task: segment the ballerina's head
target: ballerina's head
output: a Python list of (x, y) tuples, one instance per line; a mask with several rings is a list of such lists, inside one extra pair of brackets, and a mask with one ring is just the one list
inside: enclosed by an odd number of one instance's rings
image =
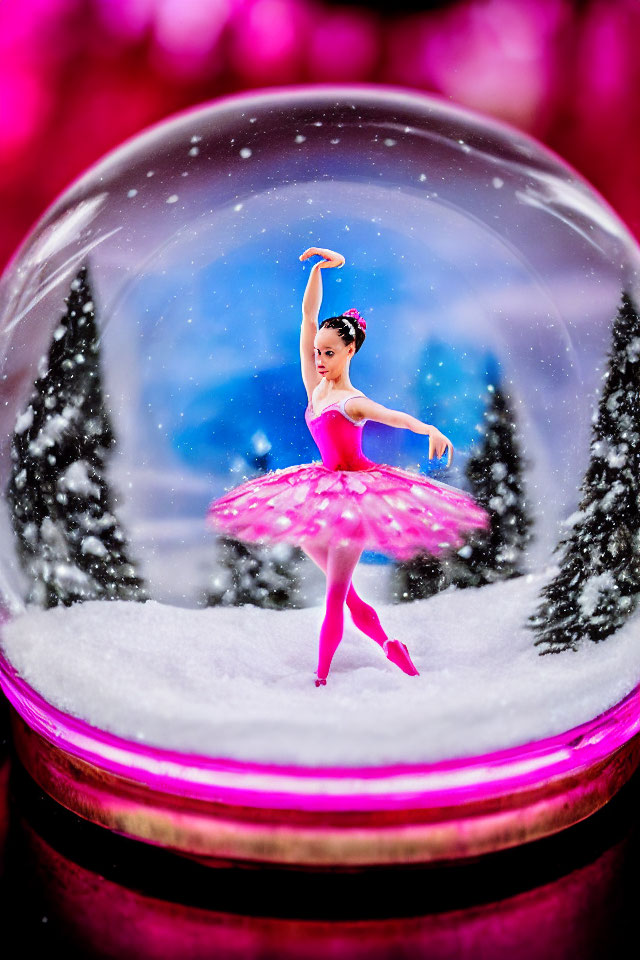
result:
[(353, 356), (361, 347), (365, 339), (366, 322), (355, 308), (351, 308), (341, 315), (326, 318), (320, 323), (315, 339), (316, 364), (319, 372), (328, 379), (338, 380)]

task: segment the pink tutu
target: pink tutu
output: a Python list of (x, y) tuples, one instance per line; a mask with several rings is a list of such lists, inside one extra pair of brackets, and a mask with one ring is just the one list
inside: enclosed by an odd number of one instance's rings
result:
[(313, 417), (310, 403), (304, 415), (324, 460), (290, 466), (248, 480), (209, 504), (205, 521), (219, 532), (244, 541), (268, 544), (284, 542), (296, 545), (360, 542), (363, 548), (377, 551), (400, 560), (406, 560), (421, 553), (440, 555), (461, 546), (466, 532), (489, 527), (489, 515), (468, 494), (454, 487), (406, 469), (373, 462), (364, 456), (361, 449), (361, 428), (365, 421), (356, 422), (344, 410), (348, 397)]

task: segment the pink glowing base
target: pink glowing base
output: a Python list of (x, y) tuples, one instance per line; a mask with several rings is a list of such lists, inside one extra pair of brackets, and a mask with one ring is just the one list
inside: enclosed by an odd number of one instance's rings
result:
[(380, 767), (314, 767), (253, 763), (166, 750), (125, 740), (62, 712), (43, 699), (0, 654), (0, 683), (11, 705), (14, 739), (21, 761), (44, 790), (74, 812), (118, 832), (206, 860), (231, 859), (309, 865), (366, 865), (461, 858), (507, 847), (553, 833), (589, 816), (608, 801), (640, 764), (640, 685), (612, 708), (588, 722), (557, 736), (488, 754), (425, 764), (402, 764)]
[[(291, 910), (291, 917), (252, 915), (252, 894), (237, 893), (235, 908), (217, 906), (214, 910), (154, 895), (104, 876), (56, 849), (28, 823), (22, 823), (25, 856), (38, 867), (33, 872), (34, 891), (53, 929), (64, 931), (66, 942), (82, 944), (85, 956), (116, 957), (125, 960), (173, 960), (177, 957), (199, 959), (220, 957), (232, 960), (267, 958), (282, 960), (382, 960), (397, 958), (515, 960), (559, 960), (597, 956), (594, 933), (604, 955), (607, 941), (603, 928), (603, 904), (615, 903), (622, 892), (624, 864), (629, 862), (628, 843), (618, 843), (587, 864), (520, 893), (502, 899), (441, 910), (433, 907), (426, 878), (423, 906), (412, 916), (391, 917), (384, 878), (380, 878), (380, 916), (354, 919), (302, 919)], [(331, 904), (309, 903), (309, 913), (331, 913)], [(345, 908), (353, 917), (361, 907), (356, 896)], [(219, 902), (221, 882), (213, 885), (212, 900)]]

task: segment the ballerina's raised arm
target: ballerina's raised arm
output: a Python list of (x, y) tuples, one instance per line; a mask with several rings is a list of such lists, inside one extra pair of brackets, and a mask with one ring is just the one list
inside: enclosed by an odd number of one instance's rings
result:
[(324, 267), (342, 267), (346, 259), (340, 254), (325, 248), (309, 247), (298, 257), (302, 261), (314, 255), (324, 258), (315, 263), (311, 269), (302, 304), (302, 319), (300, 339), (300, 353), (302, 377), (309, 400), (313, 391), (321, 379), (316, 368), (314, 340), (318, 330), (318, 319), (322, 298), (322, 283), (320, 271)]

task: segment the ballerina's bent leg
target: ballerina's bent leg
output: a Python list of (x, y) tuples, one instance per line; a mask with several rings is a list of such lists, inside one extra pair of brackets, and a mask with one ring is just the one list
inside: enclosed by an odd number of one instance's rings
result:
[[(317, 685), (326, 683), (326, 678), (333, 655), (342, 638), (344, 620), (343, 613), (345, 586), (341, 577), (334, 585), (330, 595), (329, 585), (330, 548), (317, 544), (312, 546), (306, 545), (302, 548), (327, 575), (327, 611), (321, 632)], [(363, 601), (356, 592), (350, 580), (362, 550), (361, 543), (354, 546), (354, 557), (347, 582), (346, 601), (356, 626), (373, 639), (381, 646), (386, 657), (408, 675), (418, 676), (419, 673), (412, 661), (405, 644), (396, 639), (390, 640), (381, 625), (377, 614), (373, 607)], [(336, 566), (342, 575), (344, 571), (344, 564)]]
[[(355, 626), (381, 646), (389, 639), (381, 625), (378, 615), (373, 607), (365, 602), (357, 593), (351, 581), (346, 598), (346, 603)], [(309, 546), (305, 545), (303, 549), (322, 570), (326, 575), (328, 558), (328, 547), (319, 545)]]

